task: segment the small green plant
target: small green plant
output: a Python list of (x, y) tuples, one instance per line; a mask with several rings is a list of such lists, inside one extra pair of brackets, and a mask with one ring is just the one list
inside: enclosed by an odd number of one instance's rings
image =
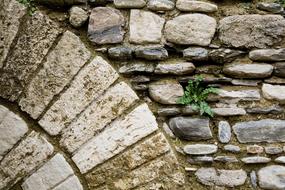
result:
[(26, 6), (28, 11), (28, 14), (31, 16), (36, 10), (36, 8), (34, 4), (34, 0), (17, 0), (18, 2)]
[(285, 8), (285, 0), (276, 0), (275, 3), (278, 3), (284, 6)]
[(212, 110), (206, 101), (210, 93), (216, 94), (218, 93), (218, 89), (217, 88), (209, 87), (202, 85), (203, 78), (202, 76), (198, 76), (193, 80), (189, 80), (188, 82), (188, 86), (187, 86), (183, 96), (182, 97), (178, 99), (178, 103), (185, 105), (191, 105), (194, 110), (196, 111), (200, 110), (200, 115), (207, 115), (211, 117), (214, 115)]

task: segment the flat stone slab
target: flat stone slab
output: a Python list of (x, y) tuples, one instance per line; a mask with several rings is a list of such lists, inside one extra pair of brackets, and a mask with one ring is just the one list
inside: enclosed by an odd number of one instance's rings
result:
[(258, 175), (259, 183), (260, 187), (266, 189), (270, 189), (283, 190), (285, 187), (285, 174), (284, 176), (285, 170), (285, 166), (273, 165), (272, 166), (268, 166), (263, 168), (258, 171)]
[(282, 13), (284, 10), (283, 6), (279, 3), (269, 3), (261, 2), (257, 4), (257, 8), (261, 10), (266, 11), (272, 13)]
[(149, 0), (147, 6), (148, 9), (154, 11), (166, 11), (173, 10), (175, 6), (175, 3), (171, 0)]
[(212, 110), (214, 113), (214, 115), (219, 116), (235, 116), (246, 115), (246, 113), (245, 109), (236, 107), (234, 108), (213, 108)]
[(230, 141), (231, 137), (231, 128), (230, 124), (226, 121), (220, 121), (218, 125), (218, 138), (221, 143), (228, 143)]
[(220, 98), (230, 99), (234, 99), (246, 101), (259, 100), (261, 99), (261, 96), (259, 90), (252, 89), (250, 90), (231, 90), (219, 89), (217, 97), (218, 96)]
[(282, 156), (278, 157), (274, 160), (276, 163), (285, 164), (285, 156)]
[(168, 52), (165, 48), (161, 47), (157, 47), (153, 46), (155, 47), (140, 47), (135, 49), (135, 54), (137, 58), (142, 58), (148, 60), (164, 60), (168, 58)]
[(108, 89), (105, 94), (104, 94), (90, 105), (79, 117), (76, 121), (75, 121), (69, 126), (63, 130), (60, 142), (61, 146), (65, 147), (69, 152), (73, 152), (89, 140), (96, 134), (101, 130), (114, 119), (119, 116), (135, 102), (139, 98), (134, 92), (126, 83), (122, 82)]
[(87, 65), (82, 69), (71, 83), (69, 88), (64, 92), (56, 102), (52, 105), (39, 122), (40, 125), (51, 135), (58, 135), (61, 131), (64, 128), (82, 111), (95, 99), (97, 98), (119, 77), (114, 68), (101, 57), (97, 56), (92, 62)]
[(185, 0), (178, 0), (176, 3), (176, 7), (181, 11), (199, 12), (209, 13), (216, 12), (218, 9), (217, 5), (214, 4), (201, 1)]
[(59, 183), (63, 181), (73, 174), (73, 171), (71, 167), (66, 161), (64, 157), (60, 154), (56, 154), (56, 155), (30, 176), (25, 180), (21, 186), (24, 190), (33, 190), (37, 189), (46, 190), (52, 189), (54, 187)]
[(254, 61), (271, 61), (276, 62), (281, 61), (285, 61), (285, 50), (284, 48), (282, 49), (266, 49), (254, 50), (250, 51), (249, 56), (250, 59)]
[(19, 103), (22, 110), (30, 114), (32, 118), (36, 119), (41, 114), (48, 104), (53, 98), (56, 95), (69, 83), (72, 78), (79, 70), (90, 57), (90, 53), (78, 37), (74, 34), (68, 31), (63, 34), (61, 39), (52, 52), (50, 52), (46, 59), (46, 62), (43, 63), (43, 67), (36, 75), (31, 81)]
[(234, 133), (237, 135), (237, 138), (240, 143), (261, 142), (271, 142), (269, 143), (278, 142), (285, 142), (285, 132), (284, 134), (285, 126), (285, 121), (283, 120), (265, 119), (257, 121), (241, 122), (234, 125), (233, 128)]
[(264, 97), (269, 100), (273, 100), (277, 101), (282, 104), (285, 104), (285, 86), (279, 85), (263, 84), (262, 88), (262, 92)]
[(198, 177), (198, 181), (205, 185), (210, 186), (218, 186), (233, 187), (240, 186), (244, 184), (247, 178), (247, 175), (245, 171), (243, 170), (217, 170), (214, 168), (201, 168), (194, 174)]
[[(285, 78), (285, 62), (279, 62), (275, 64), (274, 65), (274, 75), (278, 76), (279, 77)], [(283, 81), (282, 81), (283, 85), (285, 82)]]
[(161, 62), (158, 64), (157, 65), (154, 72), (157, 74), (166, 74), (181, 75), (190, 74), (194, 72), (195, 68), (194, 64), (190, 62), (182, 62), (184, 61), (178, 62), (169, 62), (165, 61), (167, 62)]
[(263, 164), (268, 163), (272, 160), (270, 158), (258, 156), (254, 156), (250, 157), (246, 157), (241, 159), (242, 162), (246, 164)]
[(103, 132), (96, 136), (78, 150), (74, 155), (72, 159), (75, 163), (82, 173), (85, 173), (94, 167), (101, 163), (118, 154), (131, 145), (134, 144), (141, 139), (157, 130), (157, 125), (156, 120), (152, 113), (146, 104), (142, 104), (126, 116), (122, 118), (116, 120)]
[(83, 190), (83, 187), (80, 182), (78, 178), (79, 177), (77, 177), (74, 175), (70, 177), (60, 184), (54, 188), (52, 189), (55, 190), (72, 190), (70, 189), (75, 190)]
[(146, 5), (146, 1), (144, 0), (114, 0), (114, 4), (116, 8), (141, 8), (145, 6)]
[(155, 68), (153, 64), (151, 63), (142, 62), (138, 61), (134, 61), (136, 62), (128, 63), (124, 65), (119, 68), (119, 73), (121, 74), (125, 74), (148, 73), (153, 73)]
[(192, 145), (188, 145), (184, 146), (183, 150), (186, 154), (193, 155), (200, 155), (213, 154), (217, 152), (218, 151), (218, 147), (216, 145), (210, 144), (194, 144)]
[(183, 58), (184, 58), (189, 61), (207, 61), (209, 57), (209, 52), (206, 48), (196, 47), (189, 47), (191, 48), (184, 49), (183, 52)]

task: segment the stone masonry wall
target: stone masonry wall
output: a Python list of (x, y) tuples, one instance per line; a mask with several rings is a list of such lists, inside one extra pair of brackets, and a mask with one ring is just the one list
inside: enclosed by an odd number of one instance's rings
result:
[[(269, 0), (259, 1), (134, 0), (38, 0), (29, 5), (13, 0), (0, 0), (0, 170), (0, 189), (45, 190), (120, 190), (132, 189), (151, 190), (242, 189), (285, 189), (285, 21), (283, 3)], [(218, 88), (218, 94), (211, 94), (207, 100), (214, 113), (214, 118), (202, 116), (190, 106), (179, 105), (177, 100), (182, 96), (189, 80), (193, 80), (197, 76), (203, 76), (202, 84)], [(35, 7), (36, 11), (32, 12), (31, 7)]]

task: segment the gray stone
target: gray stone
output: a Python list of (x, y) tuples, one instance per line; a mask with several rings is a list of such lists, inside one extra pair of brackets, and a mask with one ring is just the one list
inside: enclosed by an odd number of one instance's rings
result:
[(231, 128), (230, 124), (226, 121), (220, 121), (218, 127), (218, 138), (221, 143), (228, 143), (230, 141), (231, 137)]
[(248, 154), (259, 154), (263, 153), (264, 149), (262, 146), (256, 145), (248, 145), (246, 149)]
[(277, 3), (269, 3), (261, 2), (257, 4), (257, 8), (261, 10), (273, 13), (280, 13), (284, 11), (284, 10), (281, 4)]
[(222, 73), (222, 67), (217, 65), (203, 65), (201, 66), (197, 66), (196, 69), (196, 73), (199, 74), (210, 74), (217, 75), (221, 73)]
[(249, 56), (250, 59), (254, 61), (265, 61), (274, 62), (281, 61), (285, 61), (285, 48), (281, 49), (266, 49), (254, 50), (250, 51)]
[(220, 20), (218, 29), (219, 31), (219, 38), (225, 45), (237, 48), (264, 48), (272, 46), (277, 43), (280, 42), (285, 35), (285, 19), (280, 15), (258, 15), (236, 15), (223, 18), (225, 19)]
[(179, 9), (181, 11), (201, 12), (208, 13), (216, 12), (218, 9), (217, 5), (210, 3), (201, 1), (191, 0), (177, 0), (176, 5), (177, 9)]
[(208, 119), (203, 119), (188, 117), (174, 117), (176, 118), (171, 118), (169, 122), (170, 127), (174, 134), (178, 137), (185, 140), (204, 140), (211, 139), (212, 137), (212, 132), (211, 132)]
[(0, 105), (0, 122), (2, 122), (2, 121), (7, 115), (10, 111), (9, 110), (9, 109), (4, 106)]
[(194, 144), (192, 145), (188, 145), (184, 146), (183, 150), (186, 154), (193, 155), (202, 155), (213, 154), (217, 152), (218, 151), (218, 147), (216, 145), (210, 144)]
[(268, 163), (272, 160), (270, 158), (258, 156), (254, 156), (250, 157), (246, 157), (241, 159), (242, 162), (246, 164), (263, 164)]
[(274, 161), (277, 163), (285, 164), (285, 156), (279, 156), (281, 157), (277, 157)]
[(274, 64), (274, 75), (281, 77), (284, 77), (285, 79), (285, 62), (282, 62)]
[(221, 64), (228, 63), (233, 61), (237, 58), (246, 53), (244, 51), (229, 49), (223, 48), (219, 48), (221, 49), (216, 49), (209, 52), (209, 56), (212, 61), (216, 63)]
[(277, 105), (272, 105), (274, 106), (266, 107), (258, 107), (250, 108), (246, 108), (246, 112), (248, 113), (255, 114), (279, 114), (284, 112), (284, 109), (281, 107)]
[(215, 161), (226, 163), (234, 163), (239, 162), (237, 158), (234, 156), (218, 156), (214, 158), (214, 162)]
[(81, 184), (78, 178), (74, 175), (70, 177), (63, 182), (58, 185), (52, 189), (55, 190), (72, 190), (70, 189), (75, 190), (83, 190), (83, 186)]
[(88, 36), (91, 41), (97, 44), (113, 44), (122, 42), (124, 37), (124, 33), (123, 26), (125, 25), (125, 21), (124, 17), (119, 10), (113, 8), (107, 7), (97, 7), (93, 9), (92, 9), (89, 21), (88, 30)]
[(258, 171), (258, 175), (259, 183), (260, 187), (266, 189), (272, 189), (281, 190), (285, 189), (285, 174), (284, 176), (285, 170), (285, 166), (273, 165), (272, 166), (268, 166), (263, 168)]
[(119, 68), (119, 73), (124, 74), (141, 73), (153, 73), (155, 68), (154, 69), (154, 65), (150, 63), (148, 63), (136, 61), (137, 62), (128, 63), (124, 65)]
[(116, 8), (141, 8), (145, 6), (146, 5), (146, 1), (144, 0), (114, 0), (114, 4)]
[(183, 96), (184, 92), (183, 88), (176, 80), (170, 79), (169, 80), (165, 79), (159, 81), (150, 83), (149, 86), (149, 94), (152, 99), (162, 104), (178, 104), (177, 102), (179, 98)]
[(242, 108), (235, 107), (231, 108), (213, 108), (212, 110), (214, 113), (214, 115), (219, 116), (235, 116), (246, 115), (246, 111)]
[(130, 18), (129, 31), (130, 35), (129, 40), (132, 43), (140, 44), (151, 43), (160, 43), (162, 36), (162, 31), (165, 21), (165, 19), (159, 16), (154, 13), (148, 11), (132, 9), (130, 13)]
[(162, 107), (164, 108), (159, 108), (158, 111), (158, 115), (163, 116), (174, 116), (180, 114), (180, 109), (177, 107)]
[(166, 123), (165, 123), (164, 122), (162, 127), (164, 131), (167, 135), (173, 139), (177, 138), (175, 136), (169, 127)]
[(175, 3), (171, 0), (149, 0), (147, 6), (147, 8), (153, 11), (169, 11), (174, 9), (175, 5)]
[(285, 133), (283, 132), (285, 129), (285, 121), (283, 120), (265, 119), (257, 121), (241, 122), (234, 125), (233, 128), (234, 133), (236, 134), (239, 141), (239, 142), (243, 143), (252, 142), (285, 142)]
[(261, 98), (259, 90), (236, 90), (228, 91), (230, 90), (219, 89), (219, 91), (217, 97), (218, 99), (222, 98), (227, 99), (234, 99), (246, 101), (258, 100), (262, 99)]
[(217, 24), (215, 19), (206, 15), (197, 13), (195, 14), (188, 14), (179, 16), (167, 22), (165, 26), (165, 38), (170, 42), (183, 45), (193, 45), (208, 46), (211, 42), (216, 30), (216, 26)]
[(157, 65), (154, 72), (157, 74), (166, 74), (181, 75), (190, 74), (194, 72), (195, 71), (195, 67), (193, 63), (189, 62), (181, 62), (179, 61), (175, 62), (169, 61), (167, 62), (161, 62), (158, 64)]
[(137, 75), (135, 76), (134, 76), (131, 78), (130, 79), (131, 82), (136, 83), (143, 83), (150, 82), (150, 80), (151, 80), (149, 76)]
[(224, 148), (224, 150), (230, 152), (235, 153), (239, 153), (241, 150), (239, 146), (233, 145), (225, 145)]
[(279, 154), (283, 152), (283, 149), (281, 147), (275, 146), (268, 146), (264, 148), (266, 149), (265, 150), (266, 154), (275, 155), (275, 154)]
[(277, 84), (278, 85), (284, 85), (285, 83), (285, 78), (275, 77), (277, 76), (273, 76), (270, 78), (268, 78), (263, 81), (266, 83), (267, 83), (275, 85)]
[(137, 48), (135, 51), (135, 55), (137, 58), (141, 58), (149, 60), (163, 60), (168, 58), (168, 53), (166, 49), (162, 47), (140, 47), (142, 48)]
[(182, 107), (181, 111), (183, 114), (184, 115), (192, 115), (199, 114), (199, 111), (198, 110), (194, 110), (192, 106), (191, 105), (187, 105), (187, 106)]
[(263, 84), (262, 88), (262, 92), (264, 97), (269, 100), (273, 100), (277, 101), (282, 104), (285, 104), (285, 86), (279, 85), (273, 85), (267, 84)]
[(115, 60), (127, 60), (132, 59), (132, 49), (128, 47), (124, 46), (119, 46), (117, 47), (113, 47), (108, 49), (108, 53), (109, 57)]
[(81, 27), (87, 20), (88, 19), (88, 15), (86, 11), (79, 7), (75, 6), (74, 6), (69, 10), (70, 18), (69, 16), (69, 21), (72, 26), (76, 28)]
[(191, 157), (186, 160), (191, 164), (202, 164), (200, 163), (205, 164), (213, 163), (214, 161), (213, 157), (209, 156), (194, 156), (196, 157)]
[(255, 87), (259, 85), (262, 81), (260, 80), (248, 80), (240, 79), (242, 80), (238, 79), (234, 79), (230, 82), (234, 85), (239, 86), (253, 86)]
[(259, 64), (255, 63), (249, 64), (241, 64), (233, 63), (235, 64), (230, 64), (225, 66), (223, 69), (223, 71), (225, 74), (235, 78), (265, 78), (271, 76), (271, 75), (273, 71), (273, 66), (268, 64)]
[(250, 178), (252, 187), (255, 189), (257, 189), (258, 185), (257, 184), (257, 176), (255, 171), (252, 171), (250, 174)]
[(196, 47), (189, 47), (191, 48), (184, 49), (183, 52), (183, 56), (186, 60), (193, 61), (207, 61), (208, 59), (208, 50), (204, 48)]
[(245, 171), (243, 170), (217, 170), (214, 168), (200, 168), (195, 174), (198, 178), (199, 182), (200, 182), (205, 185), (209, 186), (213, 186), (217, 185), (218, 186), (233, 187), (240, 186), (244, 184), (247, 178), (247, 175)]

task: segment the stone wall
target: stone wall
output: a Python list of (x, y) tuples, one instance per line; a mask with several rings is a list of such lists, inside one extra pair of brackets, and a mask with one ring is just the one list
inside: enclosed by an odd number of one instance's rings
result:
[[(285, 189), (285, 116), (284, 111), (285, 95), (285, 19), (282, 5), (269, 0), (264, 2), (254, 1), (247, 2), (241, 1), (147, 0), (36, 0), (37, 11), (30, 15), (31, 8), (12, 0), (0, 0), (1, 5), (0, 12), (1, 23), (0, 38), (0, 134), (0, 189), (21, 189), (25, 190), (46, 189), (59, 190), (106, 189), (186, 189)], [(213, 118), (202, 116), (190, 106), (184, 106), (177, 103), (178, 98), (182, 96), (188, 81), (203, 75), (203, 85), (219, 88), (218, 93), (207, 97), (214, 114)]]

